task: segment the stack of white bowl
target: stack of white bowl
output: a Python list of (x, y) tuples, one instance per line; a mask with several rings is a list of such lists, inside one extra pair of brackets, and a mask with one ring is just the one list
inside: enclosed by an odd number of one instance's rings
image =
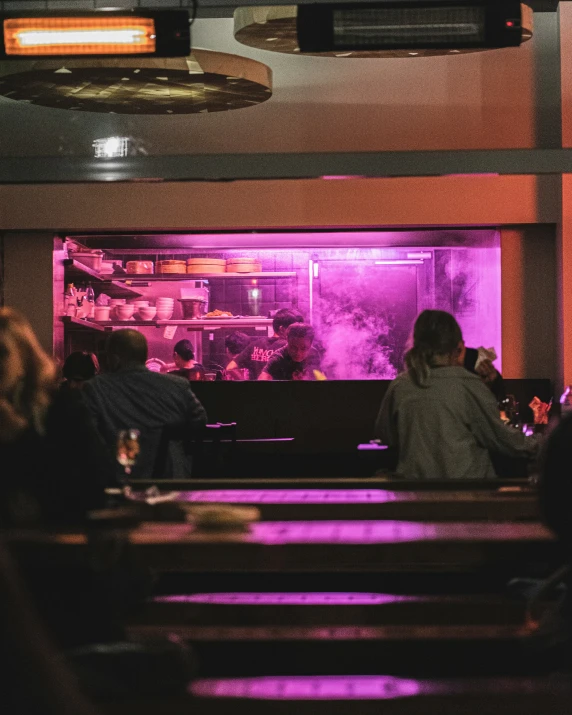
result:
[(156, 318), (159, 320), (169, 320), (172, 316), (174, 309), (174, 299), (167, 297), (157, 297), (156, 302)]
[(132, 304), (120, 304), (115, 307), (115, 313), (118, 320), (121, 321), (131, 320), (133, 316), (135, 308)]
[(109, 300), (110, 314), (110, 320), (118, 319), (118, 317), (116, 309), (118, 305), (126, 305), (126, 298), (113, 298)]

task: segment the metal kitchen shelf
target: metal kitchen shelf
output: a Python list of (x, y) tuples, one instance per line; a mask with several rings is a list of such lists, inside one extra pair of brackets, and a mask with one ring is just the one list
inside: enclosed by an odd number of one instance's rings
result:
[(294, 271), (288, 272), (282, 272), (268, 271), (266, 272), (258, 272), (244, 273), (240, 272), (218, 273), (207, 274), (209, 273), (194, 274), (183, 273), (159, 274), (129, 274), (119, 277), (114, 277), (115, 282), (119, 281), (123, 283), (140, 283), (164, 281), (198, 280), (209, 279), (256, 278), (283, 278), (294, 277), (298, 274)]
[(62, 322), (67, 325), (70, 329), (77, 330), (88, 330), (105, 331), (106, 329), (105, 324), (97, 322), (83, 319), (79, 319), (74, 317), (68, 316), (61, 316)]
[(158, 320), (154, 322), (158, 326), (166, 326), (171, 325), (184, 326), (191, 330), (197, 330), (201, 329), (205, 330), (222, 327), (264, 327), (272, 325), (273, 320), (271, 318), (249, 317), (243, 317), (241, 318), (223, 318), (184, 320)]
[(151, 320), (145, 321), (141, 320), (111, 321), (89, 322), (65, 316), (62, 318), (65, 322), (74, 320), (73, 325), (78, 324), (82, 327), (93, 327), (99, 330), (111, 330), (115, 327), (138, 327), (142, 326), (149, 327), (163, 327), (171, 325), (187, 327), (188, 330), (206, 330), (224, 327), (264, 327), (271, 326), (273, 321), (271, 318), (250, 317), (222, 319), (203, 319), (187, 320), (183, 319), (167, 320)]
[(139, 297), (143, 294), (132, 288), (128, 287), (123, 283), (111, 278), (109, 274), (102, 274), (85, 265), (74, 259), (64, 259), (65, 276), (67, 282), (71, 281), (75, 282), (82, 281), (92, 282), (96, 284), (98, 292), (103, 292), (112, 298), (132, 298)]

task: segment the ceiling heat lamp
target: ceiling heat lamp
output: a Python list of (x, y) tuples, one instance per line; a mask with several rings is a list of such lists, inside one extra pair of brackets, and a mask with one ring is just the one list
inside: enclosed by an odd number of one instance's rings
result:
[(387, 2), (347, 4), (321, 4), (299, 5), (297, 9), (297, 38), (301, 53), (408, 50), (413, 54), (418, 50), (455, 51), (519, 46), (526, 37), (523, 29), (532, 26), (532, 9), (516, 0), (428, 0), (420, 2)]
[(129, 12), (113, 12), (102, 11), (89, 14), (57, 15), (2, 14), (0, 54), (1, 59), (29, 59), (33, 58), (98, 56), (179, 57), (189, 55), (191, 50), (190, 33), (190, 19), (187, 11)]

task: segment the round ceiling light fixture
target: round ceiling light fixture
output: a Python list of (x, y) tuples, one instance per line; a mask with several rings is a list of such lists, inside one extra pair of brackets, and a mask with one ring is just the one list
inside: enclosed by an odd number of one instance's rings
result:
[(47, 107), (77, 111), (143, 115), (211, 113), (252, 107), (268, 100), (272, 95), (272, 77), (270, 68), (263, 63), (236, 55), (196, 49), (189, 57), (175, 58), (137, 58), (129, 57), (63, 60), (59, 59), (0, 62), (0, 95), (9, 99)]
[[(234, 11), (234, 37), (240, 43), (256, 49), (282, 53), (321, 57), (351, 58), (360, 59), (425, 57), (463, 54), (493, 49), (489, 47), (478, 48), (430, 49), (415, 48), (403, 49), (365, 50), (315, 52), (301, 52), (298, 44), (297, 27), (298, 6), (286, 6), (239, 7)], [(531, 8), (521, 3), (521, 42), (531, 40), (533, 32), (533, 13)]]

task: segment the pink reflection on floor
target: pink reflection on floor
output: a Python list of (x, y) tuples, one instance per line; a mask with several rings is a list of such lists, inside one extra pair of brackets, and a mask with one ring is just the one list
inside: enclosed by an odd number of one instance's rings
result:
[(276, 605), (280, 606), (293, 605), (306, 605), (310, 606), (323, 605), (350, 605), (369, 606), (416, 600), (415, 597), (376, 593), (347, 592), (277, 592), (271, 593), (259, 592), (255, 593), (241, 592), (231, 592), (227, 593), (205, 593), (182, 595), (157, 596), (152, 601), (162, 603), (198, 603), (222, 605)]
[(282, 676), (274, 677), (223, 679), (208, 679), (195, 681), (190, 687), (191, 695), (208, 698), (234, 698), (280, 700), (357, 700), (372, 699), (379, 700), (416, 696), (426, 689), (421, 682), (388, 676)]
[(359, 503), (385, 503), (395, 501), (398, 495), (394, 492), (377, 489), (326, 489), (228, 489), (224, 490), (208, 490), (180, 492), (176, 501), (190, 502), (239, 503), (262, 504), (260, 503), (279, 504), (287, 503), (296, 504), (310, 503), (315, 504), (340, 503), (354, 504)]

